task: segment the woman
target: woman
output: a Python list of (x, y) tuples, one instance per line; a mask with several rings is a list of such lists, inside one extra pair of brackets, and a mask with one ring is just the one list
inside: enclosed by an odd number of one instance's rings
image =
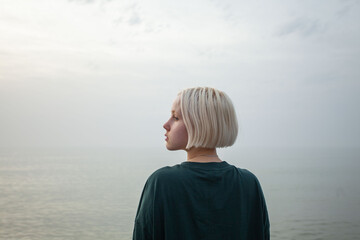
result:
[(225, 93), (215, 89), (206, 87), (184, 89), (179, 93), (172, 106), (171, 117), (163, 126), (166, 131), (166, 146), (168, 150), (185, 150), (187, 154), (187, 161), (172, 167), (164, 167), (154, 172), (148, 179), (142, 193), (135, 220), (133, 240), (147, 239), (160, 240), (175, 240), (179, 239), (190, 240), (203, 240), (269, 239), (269, 221), (264, 197), (259, 182), (253, 174), (246, 170), (235, 167), (220, 159), (215, 149), (230, 146), (235, 142), (238, 131), (238, 126), (235, 111), (230, 99)]

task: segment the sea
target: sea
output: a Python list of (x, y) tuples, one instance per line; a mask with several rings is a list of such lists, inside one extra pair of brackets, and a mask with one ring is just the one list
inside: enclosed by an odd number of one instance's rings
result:
[[(0, 150), (0, 240), (127, 240), (132, 239), (133, 224), (141, 192), (146, 180), (151, 173), (160, 167), (178, 164), (187, 160), (185, 151), (170, 152), (163, 149), (105, 148), (9, 148)], [(240, 148), (233, 147), (218, 150), (220, 158), (229, 163), (253, 172), (259, 179), (265, 196), (270, 219), (271, 239), (295, 240), (349, 240), (360, 239), (360, 149), (354, 148)]]

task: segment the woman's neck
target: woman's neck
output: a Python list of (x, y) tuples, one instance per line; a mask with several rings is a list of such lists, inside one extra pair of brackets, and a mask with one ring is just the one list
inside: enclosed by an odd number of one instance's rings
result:
[(187, 161), (196, 162), (220, 162), (222, 161), (218, 156), (215, 148), (192, 148), (188, 150), (187, 151)]

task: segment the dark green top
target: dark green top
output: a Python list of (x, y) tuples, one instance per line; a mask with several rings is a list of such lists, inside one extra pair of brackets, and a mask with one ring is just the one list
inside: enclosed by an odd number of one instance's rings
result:
[(143, 190), (136, 215), (133, 236), (133, 240), (151, 239), (156, 240), (175, 240), (179, 239), (186, 240), (224, 240), (247, 239), (252, 240), (269, 239), (269, 221), (265, 201), (260, 184), (256, 177), (249, 170), (240, 169), (224, 161), (219, 163), (214, 162), (208, 163), (186, 162), (170, 167), (164, 167), (154, 172), (148, 179)]

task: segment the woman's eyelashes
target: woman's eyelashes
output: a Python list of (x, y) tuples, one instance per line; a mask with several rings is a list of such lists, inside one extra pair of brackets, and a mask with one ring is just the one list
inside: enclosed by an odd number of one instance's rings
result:
[(175, 116), (173, 116), (173, 119), (177, 120), (176, 121), (180, 119)]

